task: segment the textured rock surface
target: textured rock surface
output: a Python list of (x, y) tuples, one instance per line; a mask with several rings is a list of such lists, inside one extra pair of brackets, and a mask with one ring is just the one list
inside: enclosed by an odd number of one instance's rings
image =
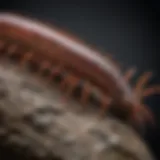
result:
[(78, 103), (71, 101), (65, 103), (61, 100), (62, 96), (60, 92), (42, 83), (33, 77), (31, 78), (27, 73), (23, 73), (16, 68), (10, 65), (1, 65), (0, 70), (0, 139), (4, 146), (9, 146), (14, 148), (14, 152), (19, 153), (23, 153), (31, 159), (31, 154), (38, 158), (54, 159), (52, 158), (57, 157), (63, 160), (137, 160), (153, 160), (148, 150), (142, 141), (131, 128), (108, 116), (104, 119), (98, 119), (94, 113), (80, 110), (82, 108)]

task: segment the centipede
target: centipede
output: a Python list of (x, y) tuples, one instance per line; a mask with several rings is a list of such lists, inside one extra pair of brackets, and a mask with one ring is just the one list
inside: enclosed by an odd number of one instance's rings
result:
[(90, 97), (93, 96), (100, 102), (98, 108), (100, 117), (103, 117), (111, 108), (115, 108), (118, 111), (127, 111), (126, 120), (137, 124), (154, 123), (154, 118), (153, 114), (147, 105), (143, 103), (143, 99), (152, 95), (160, 93), (160, 86), (157, 85), (146, 87), (149, 80), (152, 76), (152, 72), (146, 72), (138, 78), (136, 83), (133, 87), (129, 84), (136, 72), (135, 68), (130, 68), (124, 74), (120, 68), (119, 63), (108, 54), (104, 56), (101, 52), (85, 43), (81, 40), (65, 31), (62, 30), (52, 25), (48, 25), (38, 20), (23, 15), (5, 12), (0, 12), (0, 59), (4, 58), (11, 58), (16, 59), (16, 65), (20, 68), (27, 66), (33, 69), (34, 67), (34, 74), (39, 77), (45, 76), (45, 83), (55, 82), (59, 77), (59, 82), (58, 86), (61, 90), (65, 89), (64, 96), (68, 99), (72, 97), (74, 91), (81, 86), (81, 93), (79, 96), (79, 102), (82, 103), (85, 109), (90, 101)]

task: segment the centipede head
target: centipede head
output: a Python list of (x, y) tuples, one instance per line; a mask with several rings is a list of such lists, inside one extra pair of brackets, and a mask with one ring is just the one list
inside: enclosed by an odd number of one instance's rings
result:
[(148, 125), (154, 127), (155, 127), (155, 121), (153, 113), (151, 111), (148, 106), (144, 105), (145, 104), (141, 104), (137, 106), (134, 106), (134, 107), (131, 113), (130, 117), (130, 121), (133, 126), (137, 129), (142, 131), (142, 129), (145, 129)]
[(160, 92), (160, 86), (157, 85), (146, 88), (145, 87), (147, 83), (152, 76), (152, 73), (150, 72), (146, 72), (139, 78), (138, 78), (137, 82), (134, 88), (133, 89), (133, 93), (136, 97), (136, 102), (130, 103), (131, 112), (129, 117), (132, 123), (133, 123), (141, 127), (147, 124), (151, 124), (151, 126), (155, 126), (155, 121), (153, 113), (151, 111), (148, 106), (144, 104), (143, 99), (154, 94), (159, 94)]

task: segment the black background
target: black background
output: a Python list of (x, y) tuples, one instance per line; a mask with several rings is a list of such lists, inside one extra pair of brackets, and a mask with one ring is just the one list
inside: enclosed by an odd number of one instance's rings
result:
[[(160, 6), (157, 1), (153, 0), (149, 2), (141, 0), (138, 1), (134, 0), (109, 0), (79, 1), (71, 1), (37, 0), (30, 0), (26, 1), (20, 0), (15, 0), (11, 1), (1, 1), (0, 6), (1, 11), (11, 11), (28, 15), (32, 16), (36, 18), (54, 23), (70, 31), (86, 41), (87, 42), (93, 45), (96, 45), (100, 50), (104, 50), (111, 53), (126, 69), (131, 67), (136, 66), (138, 70), (136, 78), (145, 71), (149, 70), (153, 71), (155, 75), (150, 83), (160, 83), (159, 55), (160, 51), (159, 43), (160, 37), (159, 26), (159, 14)], [(154, 114), (157, 121), (157, 129), (149, 129), (145, 131), (144, 137), (149, 145), (149, 146), (158, 159), (159, 155), (160, 129), (159, 125), (160, 123), (160, 105), (160, 100), (159, 96), (154, 96), (145, 100), (145, 101), (150, 107)]]

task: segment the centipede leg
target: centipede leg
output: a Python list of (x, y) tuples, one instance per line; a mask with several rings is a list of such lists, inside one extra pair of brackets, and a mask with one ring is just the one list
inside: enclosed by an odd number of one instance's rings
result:
[(27, 54), (26, 52), (20, 61), (20, 67), (26, 66), (24, 65), (32, 58), (33, 54), (32, 52), (27, 52)]
[(51, 82), (54, 78), (56, 76), (61, 74), (63, 70), (63, 67), (61, 66), (57, 66), (53, 68), (49, 70), (51, 70), (51, 71), (50, 75), (46, 81), (46, 85), (50, 84)]
[(124, 78), (128, 83), (130, 81), (134, 74), (135, 74), (136, 70), (135, 68), (132, 68), (127, 71), (126, 72), (124, 76)]
[(61, 84), (61, 89), (63, 90), (68, 83), (69, 85), (65, 94), (65, 99), (69, 99), (69, 98), (72, 94), (74, 90), (77, 86), (79, 82), (79, 79), (72, 75), (67, 75), (64, 80)]
[(8, 48), (7, 51), (7, 55), (10, 56), (11, 56), (16, 53), (16, 52), (18, 48), (19, 47), (15, 44), (11, 44)]
[(5, 42), (1, 40), (0, 41), (0, 59), (2, 57), (4, 53), (3, 54), (3, 50), (5, 47)]
[[(7, 58), (8, 58), (13, 62), (18, 59), (16, 58), (18, 57), (16, 57), (18, 53), (17, 54), (18, 49), (18, 45), (16, 44), (10, 44), (7, 48), (7, 49), (6, 53), (7, 51), (6, 55), (7, 53)], [(14, 68), (16, 68), (15, 66)]]
[(28, 52), (24, 54), (25, 55), (21, 57), (23, 58), (20, 59), (19, 65), (15, 67), (15, 70), (20, 71), (31, 58), (32, 58), (33, 54), (32, 52)]
[(152, 86), (144, 90), (142, 95), (143, 97), (147, 97), (154, 94), (160, 94), (160, 86), (158, 85), (154, 85), (156, 86)]
[(49, 62), (45, 61), (46, 62), (42, 62), (42, 65), (41, 63), (38, 73), (37, 71), (37, 76), (41, 76), (44, 70), (49, 69), (51, 68), (51, 64)]
[(99, 112), (100, 117), (102, 117), (103, 118), (107, 110), (111, 104), (112, 100), (109, 96), (102, 96), (101, 102), (101, 106), (100, 113)]
[(108, 61), (108, 57), (110, 61), (111, 59), (112, 62), (120, 72), (121, 68), (122, 68), (122, 64), (116, 61), (114, 57), (112, 57), (114, 56), (108, 53), (106, 56), (103, 56), (105, 60), (106, 58)]
[(4, 48), (5, 44), (5, 42), (1, 40), (0, 41), (0, 51)]
[(135, 92), (138, 96), (140, 100), (141, 99), (142, 91), (143, 93), (143, 88), (151, 77), (152, 75), (152, 73), (151, 72), (147, 72), (145, 73), (139, 78), (135, 87)]
[(83, 87), (81, 99), (82, 104), (84, 105), (82, 106), (86, 106), (89, 99), (89, 97), (91, 93), (91, 85), (87, 82), (86, 82)]

